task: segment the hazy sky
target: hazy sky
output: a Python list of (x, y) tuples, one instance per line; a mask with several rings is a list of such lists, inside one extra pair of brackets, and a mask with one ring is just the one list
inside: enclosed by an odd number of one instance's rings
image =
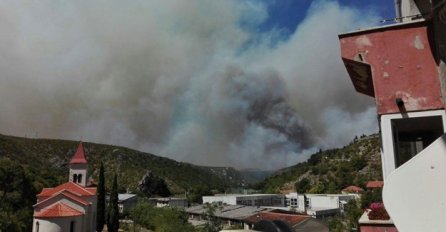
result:
[(0, 0), (0, 133), (20, 136), (71, 139), (121, 145), (186, 162), (205, 165), (272, 169), (291, 165), (304, 160), (315, 150), (345, 145), (356, 135), (378, 132), (373, 99), (355, 92), (341, 61), (337, 35), (342, 32), (380, 25), (380, 20), (394, 17), (392, 1), (360, 0), (339, 1), (321, 0), (310, 1), (300, 0), (156, 0), (122, 1), (118, 0), (76, 1), (60, 1), (46, 0), (36, 1)]

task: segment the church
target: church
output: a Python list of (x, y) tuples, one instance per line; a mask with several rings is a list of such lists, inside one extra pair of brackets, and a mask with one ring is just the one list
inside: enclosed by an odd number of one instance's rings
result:
[(87, 183), (88, 177), (88, 163), (86, 159), (84, 148), (82, 143), (80, 143), (75, 154), (70, 161), (69, 166), (69, 181), (53, 188), (44, 188), (37, 196), (37, 202), (34, 207), (33, 232), (90, 232), (95, 231), (96, 225), (96, 216), (97, 202), (96, 187), (88, 187)]

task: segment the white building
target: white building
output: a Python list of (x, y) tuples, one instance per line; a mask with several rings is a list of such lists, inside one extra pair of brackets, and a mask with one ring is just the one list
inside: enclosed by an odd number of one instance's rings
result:
[(34, 206), (33, 232), (86, 232), (95, 231), (96, 225), (96, 212), (97, 204), (96, 187), (86, 187), (87, 180), (88, 166), (82, 143), (80, 143), (76, 152), (70, 162), (69, 181), (63, 184), (53, 188), (45, 188), (37, 196), (37, 202)]
[(343, 212), (345, 204), (346, 204), (351, 200), (359, 198), (357, 194), (306, 194), (290, 193), (285, 195), (286, 199), (286, 206), (299, 212), (308, 214), (316, 218), (322, 218), (328, 216), (334, 215), (338, 213)]
[(208, 203), (215, 203), (219, 202), (230, 205), (235, 205), (256, 206), (276, 206), (280, 207), (285, 206), (285, 200), (283, 194), (249, 194), (245, 195), (241, 194), (232, 194), (230, 195), (224, 195), (206, 196), (202, 196), (203, 204)]
[(150, 201), (156, 205), (156, 207), (164, 207), (168, 206), (173, 207), (184, 208), (188, 207), (188, 202), (187, 198), (181, 198), (167, 197), (165, 198), (150, 198)]

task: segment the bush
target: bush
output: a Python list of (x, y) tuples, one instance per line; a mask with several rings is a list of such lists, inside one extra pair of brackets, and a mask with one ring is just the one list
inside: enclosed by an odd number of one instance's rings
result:
[(383, 204), (381, 203), (372, 203), (370, 206), (371, 210), (368, 214), (368, 218), (371, 220), (389, 220), (390, 218)]

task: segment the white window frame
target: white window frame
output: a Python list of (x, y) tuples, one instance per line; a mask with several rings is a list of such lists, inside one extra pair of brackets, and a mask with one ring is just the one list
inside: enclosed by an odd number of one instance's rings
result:
[(380, 119), (381, 137), (382, 142), (381, 147), (381, 156), (384, 181), (392, 171), (396, 169), (395, 152), (394, 147), (394, 143), (392, 131), (392, 120), (396, 119), (411, 118), (426, 117), (437, 116), (441, 116), (443, 124), (443, 133), (446, 133), (446, 110), (430, 110), (432, 111), (409, 112), (402, 114), (401, 113), (395, 114), (391, 114), (381, 115)]

